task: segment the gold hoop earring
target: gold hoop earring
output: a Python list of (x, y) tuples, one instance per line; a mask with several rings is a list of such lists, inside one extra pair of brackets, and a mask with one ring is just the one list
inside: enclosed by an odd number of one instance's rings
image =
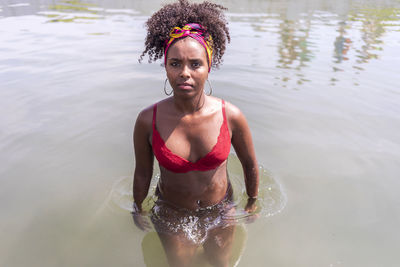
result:
[(172, 91), (168, 93), (166, 90), (166, 86), (167, 84), (168, 78), (166, 78), (164, 84), (164, 93), (168, 96), (170, 96), (173, 92), (173, 90), (170, 90)]
[(209, 93), (208, 94), (206, 93), (207, 96), (211, 96), (213, 91), (212, 88), (210, 81), (207, 79), (207, 83), (208, 83), (210, 90), (209, 88)]

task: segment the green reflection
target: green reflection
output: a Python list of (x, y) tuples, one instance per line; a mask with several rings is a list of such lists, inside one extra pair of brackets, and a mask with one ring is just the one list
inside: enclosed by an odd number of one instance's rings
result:
[(279, 25), (280, 33), (279, 31), (280, 38), (280, 42), (278, 45), (278, 51), (280, 58), (277, 67), (284, 68), (294, 68), (298, 69), (307, 65), (304, 63), (310, 61), (312, 56), (312, 52), (309, 48), (310, 44), (308, 40), (309, 36), (310, 28), (310, 21), (308, 20), (302, 23), (299, 21), (283, 20)]
[(59, 4), (51, 5), (49, 7), (50, 10), (55, 10), (63, 12), (68, 11), (75, 11), (82, 12), (82, 11), (94, 14), (97, 14), (97, 11), (91, 10), (90, 7), (97, 7), (97, 5), (90, 3), (86, 3), (77, 0), (75, 1), (64, 0), (59, 2)]
[(350, 14), (350, 20), (355, 22), (359, 21), (362, 23), (361, 27), (362, 39), (363, 43), (360, 47), (356, 49), (357, 55), (357, 63), (360, 64), (364, 63), (368, 63), (370, 59), (378, 59), (379, 57), (378, 51), (383, 51), (383, 42), (382, 37), (386, 31), (388, 27), (397, 26), (399, 24), (387, 23), (384, 22), (391, 21), (399, 21), (400, 9), (396, 8), (391, 8), (375, 9), (369, 8), (367, 9), (361, 9), (356, 13)]
[[(275, 1), (255, 1), (246, 1), (246, 7), (253, 12), (261, 12), (254, 15), (240, 14), (232, 16), (231, 21), (237, 23), (243, 23), (249, 25), (255, 33), (254, 37), (261, 37), (265, 34), (275, 37), (278, 43), (274, 44), (275, 50), (272, 65), (280, 70), (274, 77), (285, 87), (290, 85), (295, 88), (311, 80), (307, 70), (317, 69), (328, 60), (329, 73), (320, 76), (324, 81), (334, 85), (343, 79), (342, 72), (351, 73), (355, 85), (357, 84), (358, 74), (366, 69), (368, 63), (375, 59), (379, 59), (385, 49), (384, 38), (387, 31), (399, 31), (400, 9), (395, 7), (381, 6), (372, 6), (363, 2), (357, 5), (350, 3), (344, 5), (347, 11), (340, 14), (330, 9), (325, 10), (321, 7), (303, 7), (300, 0), (299, 7), (286, 3), (276, 5), (270, 4)], [(69, 22), (82, 23), (102, 19), (106, 16), (120, 13), (108, 12), (104, 7), (104, 2), (97, 1), (101, 8), (96, 4), (83, 2), (78, 0), (55, 1), (48, 8), (56, 13), (42, 14), (48, 18), (48, 22)], [(321, 39), (323, 39), (323, 49), (330, 51), (325, 55), (321, 55), (320, 50)], [(106, 35), (111, 33), (98, 30), (89, 35)], [(330, 35), (319, 35), (323, 26), (322, 31), (327, 31)], [(253, 49), (252, 56), (256, 58), (258, 51)], [(266, 49), (270, 49), (273, 42), (269, 42)], [(146, 2), (146, 8), (155, 4)], [(131, 5), (138, 5), (138, 1), (132, 1)], [(294, 8), (299, 8), (297, 12), (293, 15)], [(120, 8), (126, 7), (121, 4)], [(239, 9), (243, 12), (248, 10)], [(318, 60), (314, 57), (318, 56)]]
[[(64, 0), (57, 3), (49, 6), (49, 10), (60, 12), (59, 14), (43, 14), (50, 19), (46, 22), (77, 22), (77, 20), (84, 21), (88, 21), (102, 19), (104, 18), (98, 15), (99, 11), (92, 9), (98, 5), (91, 3), (87, 3), (77, 0)], [(83, 16), (71, 15), (75, 12), (91, 14), (97, 16)]]
[(279, 36), (278, 50), (279, 58), (276, 67), (284, 69), (294, 69), (297, 74), (287, 76), (286, 72), (280, 80), (287, 83), (292, 77), (298, 85), (300, 85), (308, 81), (301, 72), (302, 68), (307, 66), (306, 62), (310, 62), (313, 56), (313, 53), (311, 48), (312, 44), (309, 40), (311, 27), (311, 22), (310, 17), (303, 19), (295, 20), (282, 19), (281, 23), (277, 27), (281, 30), (278, 32)]
[[(361, 65), (363, 65), (374, 59), (378, 59), (384, 48), (383, 37), (386, 31), (392, 27), (398, 26), (400, 25), (392, 22), (399, 21), (399, 8), (363, 8), (361, 9), (355, 9), (349, 12), (347, 20), (339, 22), (339, 27), (337, 31), (339, 34), (336, 38), (334, 44), (334, 63), (342, 63), (342, 61), (349, 60), (348, 51), (353, 48), (355, 57), (353, 61), (352, 68), (357, 74), (366, 69)], [(356, 29), (361, 33), (359, 40), (352, 40), (346, 31), (351, 28)], [(334, 72), (343, 71), (343, 69), (336, 66), (332, 67)], [(331, 85), (335, 85), (338, 80), (337, 77), (331, 79)], [(359, 83), (355, 81), (353, 84), (357, 86)]]
[[(354, 8), (350, 10), (343, 20), (338, 21), (337, 31), (337, 35), (333, 42), (333, 61), (336, 65), (332, 66), (333, 73), (346, 70), (341, 65), (343, 62), (350, 61), (350, 65), (356, 75), (365, 69), (364, 65), (374, 59), (378, 59), (384, 49), (384, 40), (383, 38), (387, 30), (397, 31), (399, 26), (400, 14), (399, 8), (376, 7), (374, 8)], [(296, 19), (289, 20), (286, 16), (282, 15), (278, 26), (278, 42), (277, 46), (278, 54), (278, 60), (275, 67), (283, 69), (281, 73), (277, 79), (283, 82), (283, 87), (290, 83), (295, 83), (294, 86), (301, 85), (305, 82), (309, 81), (305, 76), (303, 69), (310, 66), (312, 60), (315, 55), (316, 49), (311, 41), (312, 37), (310, 33), (314, 32), (315, 21), (324, 20), (313, 13)], [(339, 77), (331, 77), (329, 81), (331, 85), (335, 85), (339, 81)], [(360, 38), (356, 39), (358, 31)], [(353, 85), (359, 85), (356, 80)]]

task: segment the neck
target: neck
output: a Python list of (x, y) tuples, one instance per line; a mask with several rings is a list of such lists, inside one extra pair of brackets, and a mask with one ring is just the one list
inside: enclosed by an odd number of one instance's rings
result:
[(173, 98), (176, 109), (183, 113), (193, 113), (197, 112), (201, 110), (205, 104), (206, 98), (205, 94), (202, 91), (202, 93), (191, 98), (187, 99), (177, 98), (179, 97), (174, 96)]

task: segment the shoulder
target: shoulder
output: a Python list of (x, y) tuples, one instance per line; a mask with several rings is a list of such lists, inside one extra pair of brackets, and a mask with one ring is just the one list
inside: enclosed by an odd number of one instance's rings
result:
[(243, 124), (244, 123), (246, 123), (246, 119), (244, 115), (240, 109), (238, 107), (227, 101), (225, 101), (225, 106), (226, 116), (228, 121), (232, 128), (232, 130), (237, 127)]
[(153, 111), (155, 104), (154, 104), (150, 106), (149, 106), (142, 110), (140, 112), (137, 117), (135, 127), (135, 131), (138, 130), (143, 130), (148, 129), (150, 130), (152, 126), (153, 112)]
[(140, 111), (139, 115), (138, 113), (137, 121), (143, 122), (143, 123), (147, 122), (151, 122), (152, 121), (154, 106), (157, 104), (153, 104)]
[(239, 108), (234, 105), (231, 103), (223, 99), (213, 96), (207, 96), (209, 104), (209, 106), (212, 108), (210, 109), (214, 111), (217, 113), (221, 111), (221, 103), (224, 102), (225, 104), (225, 109), (226, 115), (228, 120), (234, 119), (241, 115), (242, 114)]

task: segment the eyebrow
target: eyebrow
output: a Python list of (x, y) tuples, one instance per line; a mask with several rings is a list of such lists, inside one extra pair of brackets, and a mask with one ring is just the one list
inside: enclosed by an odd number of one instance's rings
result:
[[(199, 58), (193, 58), (189, 59), (189, 61), (200, 61), (203, 59)], [(169, 60), (182, 61), (182, 59), (178, 58), (168, 58)]]

